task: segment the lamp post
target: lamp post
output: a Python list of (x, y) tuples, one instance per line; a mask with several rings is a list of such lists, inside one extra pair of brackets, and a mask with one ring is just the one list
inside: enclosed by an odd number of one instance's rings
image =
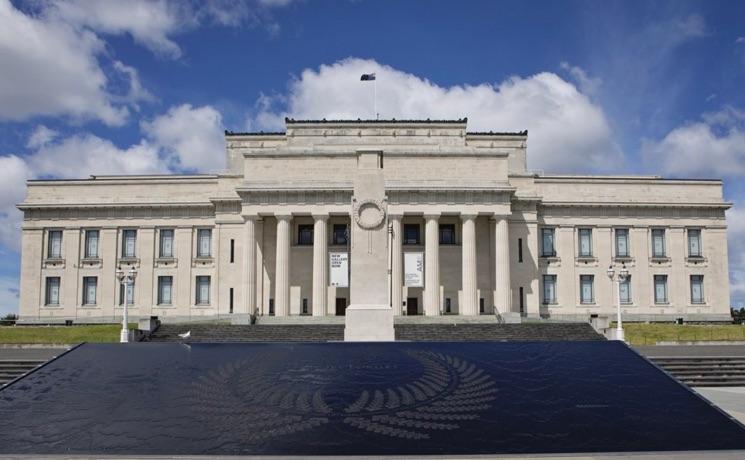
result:
[(607, 275), (613, 284), (614, 280), (617, 284), (616, 288), (617, 304), (617, 317), (616, 340), (625, 341), (625, 336), (622, 324), (622, 322), (620, 292), (620, 284), (628, 278), (629, 272), (623, 263), (621, 269), (617, 275), (612, 265), (611, 264), (607, 270)]
[(116, 275), (123, 289), (123, 310), (122, 329), (120, 335), (120, 343), (125, 343), (129, 342), (128, 321), (128, 305), (129, 301), (128, 296), (128, 286), (134, 283), (136, 276), (136, 271), (133, 267), (126, 271), (125, 271), (120, 268), (116, 271)]

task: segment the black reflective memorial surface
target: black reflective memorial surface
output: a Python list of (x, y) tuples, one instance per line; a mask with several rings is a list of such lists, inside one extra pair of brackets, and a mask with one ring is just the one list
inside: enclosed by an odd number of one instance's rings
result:
[(745, 449), (745, 429), (618, 342), (588, 342), (242, 344), (84, 344), (0, 392), (0, 453), (118, 454), (252, 454), (329, 455), (537, 453)]

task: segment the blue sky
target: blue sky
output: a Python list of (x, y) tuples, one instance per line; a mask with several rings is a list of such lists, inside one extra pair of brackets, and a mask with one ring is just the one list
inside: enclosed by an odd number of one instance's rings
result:
[(219, 171), (223, 166), (222, 130), (282, 130), (282, 117), (371, 117), (371, 88), (358, 80), (362, 72), (377, 72), (378, 110), (383, 118), (449, 118), (468, 116), (470, 130), (529, 130), (529, 168), (546, 172), (659, 174), (670, 177), (725, 178), (725, 197), (736, 205), (728, 214), (733, 304), (745, 304), (745, 212), (740, 207), (745, 190), (745, 90), (745, 2), (721, 1), (596, 1), (496, 2), (253, 0), (231, 2), (58, 0), (0, 1), (0, 257), (0, 313), (16, 310), (20, 213), (13, 206), (23, 200), (25, 179), (44, 177), (85, 177), (90, 174)]

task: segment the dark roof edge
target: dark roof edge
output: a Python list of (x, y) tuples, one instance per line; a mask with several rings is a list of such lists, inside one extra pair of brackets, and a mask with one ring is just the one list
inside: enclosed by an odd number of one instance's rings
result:
[(397, 123), (424, 124), (428, 123), (447, 124), (460, 124), (467, 123), (468, 119), (467, 117), (459, 119), (394, 119), (396, 118), (388, 119), (334, 119), (329, 120), (325, 119), (305, 119), (305, 120), (286, 117), (284, 122), (288, 124), (297, 123), (323, 123), (344, 124), (367, 123), (376, 123), (380, 124), (391, 123)]
[(225, 136), (283, 136), (287, 133), (278, 131), (276, 132), (266, 132), (262, 131), (256, 132), (237, 132), (226, 130), (224, 132)]
[(516, 136), (528, 136), (528, 130), (527, 130), (512, 132), (494, 132), (490, 131), (486, 132), (466, 132), (466, 136), (511, 136), (509, 135)]

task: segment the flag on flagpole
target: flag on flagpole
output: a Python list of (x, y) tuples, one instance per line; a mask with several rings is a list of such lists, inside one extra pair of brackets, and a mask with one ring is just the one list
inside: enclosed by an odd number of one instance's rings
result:
[(372, 73), (368, 74), (362, 74), (360, 80), (361, 81), (375, 81), (376, 79), (376, 75), (375, 73)]

